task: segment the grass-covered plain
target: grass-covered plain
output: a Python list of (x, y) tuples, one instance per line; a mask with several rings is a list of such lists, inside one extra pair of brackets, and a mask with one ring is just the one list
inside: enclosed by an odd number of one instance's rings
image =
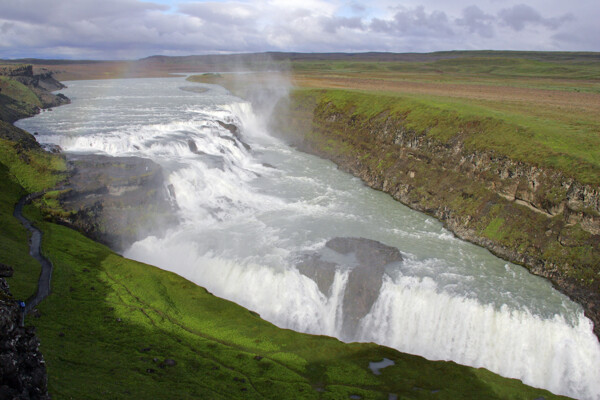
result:
[(325, 94), (342, 107), (352, 101), (357, 113), (373, 114), (387, 112), (404, 116), (408, 127), (446, 141), (460, 135), (467, 145), (475, 149), (492, 150), (516, 160), (539, 166), (558, 169), (584, 183), (600, 184), (600, 54), (546, 53), (543, 57), (536, 53), (471, 53), (457, 53), (457, 57), (424, 62), (397, 62), (369, 63), (329, 62), (327, 66), (320, 62), (304, 62), (294, 64), (294, 78), (298, 87), (336, 89)]

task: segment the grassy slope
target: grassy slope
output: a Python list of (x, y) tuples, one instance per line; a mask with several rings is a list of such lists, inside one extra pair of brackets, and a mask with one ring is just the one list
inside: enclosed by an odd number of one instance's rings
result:
[[(85, 398), (305, 398), (342, 399), (356, 393), (366, 399), (387, 399), (389, 393), (397, 393), (402, 398), (478, 399), (483, 398), (529, 399), (543, 396), (547, 399), (557, 398), (547, 392), (527, 387), (518, 381), (502, 378), (485, 370), (460, 366), (449, 362), (432, 362), (372, 344), (344, 344), (332, 338), (302, 334), (277, 328), (242, 307), (213, 296), (205, 290), (174, 274), (120, 257), (107, 248), (67, 228), (42, 221), (39, 210), (29, 205), (25, 213), (44, 230), (43, 251), (54, 263), (52, 294), (39, 307), (40, 315), (27, 321), (37, 327), (49, 374), (49, 389), (54, 399)], [(0, 260), (13, 265), (18, 271), (10, 281), (11, 286), (23, 294), (32, 288), (30, 284), (37, 274), (28, 255), (25, 232), (11, 215), (14, 204), (26, 191), (21, 185), (37, 191), (60, 180), (63, 164), (36, 151), (27, 151), (26, 158), (17, 157), (15, 148), (5, 143), (0, 150), (0, 217), (2, 224), (0, 231)], [(368, 370), (368, 363), (384, 357), (393, 359), (397, 365), (384, 369), (382, 376), (375, 376)], [(160, 365), (166, 359), (175, 359), (175, 366)], [(25, 158), (36, 168), (32, 169), (20, 164)]]
[[(19, 198), (28, 193), (40, 191), (48, 187), (56, 185), (64, 176), (63, 171), (67, 168), (62, 158), (51, 155), (40, 150), (24, 150), (11, 141), (0, 139), (0, 168), (2, 172), (1, 180), (5, 186), (0, 191), (1, 200), (4, 205), (15, 204)], [(11, 280), (11, 291), (16, 298), (25, 299), (35, 292), (40, 268), (39, 263), (29, 255), (28, 244), (28, 232), (12, 214), (12, 208), (4, 206), (0, 214), (0, 231), (3, 239), (0, 243), (0, 262), (13, 266), (15, 270), (14, 276)]]
[(31, 104), (38, 107), (42, 107), (41, 101), (31, 90), (21, 83), (17, 81), (4, 76), (0, 76), (0, 85), (1, 93), (14, 99), (18, 101), (26, 103)]

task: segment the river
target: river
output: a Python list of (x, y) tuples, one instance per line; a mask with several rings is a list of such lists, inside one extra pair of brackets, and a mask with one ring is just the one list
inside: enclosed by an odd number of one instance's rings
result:
[[(66, 82), (69, 88), (62, 91), (73, 103), (18, 122), (18, 127), (37, 133), (39, 142), (59, 144), (66, 152), (82, 152), (150, 158), (162, 166), (177, 203), (180, 222), (159, 237), (151, 236), (133, 244), (123, 255), (175, 272), (220, 296), (245, 306), (279, 326), (305, 332), (335, 336), (347, 341), (372, 341), (431, 359), (453, 360), (459, 363), (484, 368), (560, 394), (586, 399), (600, 399), (600, 345), (580, 307), (552, 288), (551, 284), (522, 268), (493, 256), (486, 250), (456, 238), (434, 219), (405, 207), (385, 194), (366, 187), (360, 180), (338, 170), (331, 162), (297, 151), (277, 138), (277, 132), (267, 132), (262, 117), (254, 114), (250, 105), (215, 85), (195, 85), (208, 89), (203, 92), (180, 89), (193, 85), (181, 78)], [(299, 255), (323, 251), (325, 243), (333, 237), (360, 237), (375, 240), (399, 249), (404, 260), (387, 266), (377, 299), (353, 332), (342, 331), (344, 288), (352, 265), (337, 270), (331, 288), (324, 294), (314, 282), (295, 268)], [(218, 121), (240, 126), (239, 138)], [(190, 140), (198, 150), (193, 153)]]

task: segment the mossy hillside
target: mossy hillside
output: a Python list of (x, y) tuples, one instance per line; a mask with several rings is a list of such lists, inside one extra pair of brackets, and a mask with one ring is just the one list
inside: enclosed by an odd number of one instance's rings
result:
[[(547, 399), (560, 398), (545, 391), (528, 387), (516, 380), (505, 379), (485, 370), (460, 366), (450, 362), (433, 362), (373, 344), (344, 344), (332, 338), (302, 334), (278, 328), (248, 310), (212, 295), (202, 288), (174, 274), (121, 257), (105, 247), (68, 228), (43, 221), (41, 210), (32, 205), (25, 208), (25, 215), (44, 231), (43, 252), (53, 263), (52, 294), (40, 304), (36, 317), (29, 316), (27, 322), (36, 326), (48, 370), (50, 392), (55, 399), (80, 398), (92, 399), (121, 398), (306, 398), (340, 399), (359, 394), (363, 399), (387, 399), (389, 393), (396, 393), (401, 398), (477, 399), (481, 398), (530, 399), (542, 396)], [(15, 202), (27, 191), (17, 182), (23, 182), (31, 188), (46, 189), (42, 184), (33, 185), (31, 169), (9, 165), (20, 160), (13, 146), (2, 148), (3, 159), (0, 168), (0, 243), (3, 247), (0, 259), (18, 269), (9, 283), (23, 293), (36, 287), (23, 283), (37, 276), (38, 271), (25, 270), (28, 253), (26, 233), (12, 214)], [(43, 159), (50, 165), (39, 169), (40, 178), (49, 185), (54, 177), (51, 159), (37, 153), (29, 153), (29, 162), (41, 164)], [(367, 365), (384, 357), (394, 360), (397, 364), (383, 370), (379, 377), (371, 373)]]
[(29, 233), (13, 215), (14, 206), (23, 195), (28, 194), (14, 179), (6, 165), (0, 161), (0, 182), (1, 187), (0, 194), (0, 262), (13, 267), (14, 271), (14, 276), (8, 279), (11, 292), (15, 299), (26, 299), (35, 292), (37, 285), (37, 278), (40, 273), (40, 265), (34, 258), (29, 255), (28, 237)]
[[(30, 88), (18, 81), (7, 76), (0, 75), (0, 121), (11, 123), (21, 118), (29, 117), (35, 115), (42, 106), (42, 103), (38, 95)], [(0, 137), (6, 137), (1, 130)], [(2, 127), (2, 131), (8, 128)]]
[(30, 88), (23, 84), (9, 77), (5, 76), (0, 76), (0, 93), (13, 99), (17, 101), (35, 106), (41, 108), (42, 104), (39, 98)]
[(28, 240), (29, 233), (13, 215), (13, 209), (18, 200), (26, 194), (41, 191), (54, 186), (65, 177), (66, 166), (62, 157), (45, 152), (38, 148), (25, 149), (20, 142), (0, 139), (0, 181), (4, 183), (0, 195), (0, 201), (2, 205), (0, 215), (0, 262), (13, 266), (15, 271), (13, 277), (9, 279), (11, 290), (16, 299), (25, 299), (34, 293), (40, 271), (39, 263), (29, 255)]
[(8, 169), (13, 178), (24, 188), (30, 192), (38, 192), (55, 186), (62, 180), (66, 179), (66, 163), (63, 157), (52, 154), (44, 151), (40, 148), (36, 149), (25, 149), (20, 143), (0, 138), (0, 163), (4, 164)]

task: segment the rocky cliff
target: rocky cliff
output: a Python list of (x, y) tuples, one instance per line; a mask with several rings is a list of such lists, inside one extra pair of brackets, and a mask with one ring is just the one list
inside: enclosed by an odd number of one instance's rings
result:
[(0, 400), (17, 399), (21, 400), (32, 399), (49, 399), (47, 388), (47, 378), (44, 360), (39, 350), (39, 341), (35, 335), (35, 328), (20, 326), (22, 313), (17, 301), (12, 297), (7, 284), (4, 278), (12, 276), (12, 268), (0, 263)]
[(595, 323), (595, 334), (600, 335), (600, 190), (597, 186), (581, 183), (561, 172), (519, 162), (490, 151), (476, 151), (466, 148), (460, 131), (445, 142), (405, 127), (402, 117), (383, 112), (376, 115), (361, 115), (302, 93), (292, 97), (291, 106), (279, 110), (274, 124), (277, 130), (283, 132), (291, 142), (303, 150), (332, 160), (342, 169), (359, 177), (371, 187), (391, 194), (394, 198), (416, 210), (435, 216), (459, 237), (487, 248), (500, 257), (525, 266), (532, 272), (550, 279), (558, 288), (583, 306), (586, 314)]
[(51, 71), (42, 68), (35, 71), (31, 65), (0, 65), (0, 78), (5, 78), (0, 80), (0, 108), (2, 112), (0, 117), (3, 121), (11, 123), (18, 119), (31, 116), (38, 112), (40, 108), (48, 108), (62, 105), (70, 103), (69, 99), (61, 93), (56, 94), (50, 93), (66, 87), (54, 78)]

